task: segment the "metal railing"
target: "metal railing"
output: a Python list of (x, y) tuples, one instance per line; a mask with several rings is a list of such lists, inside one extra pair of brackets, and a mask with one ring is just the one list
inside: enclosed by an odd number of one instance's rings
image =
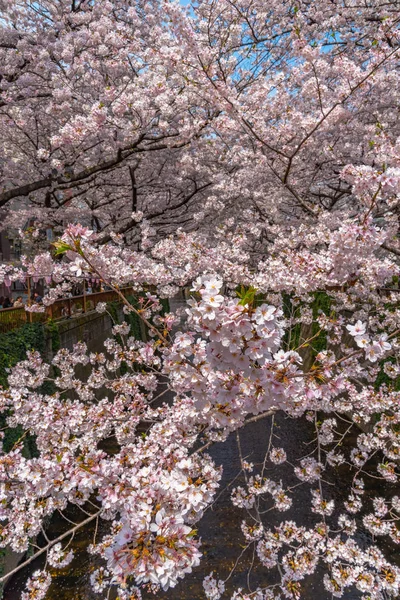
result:
[[(94, 293), (65, 298), (55, 301), (52, 305), (45, 307), (44, 312), (27, 312), (24, 307), (18, 308), (10, 308), (0, 309), (0, 333), (6, 333), (20, 327), (26, 323), (45, 322), (49, 320), (59, 320), (78, 316), (94, 310), (99, 303), (103, 302), (107, 303), (119, 299), (118, 293), (111, 291), (106, 291), (102, 292)], [(132, 288), (125, 288), (120, 290), (126, 295), (132, 292)]]

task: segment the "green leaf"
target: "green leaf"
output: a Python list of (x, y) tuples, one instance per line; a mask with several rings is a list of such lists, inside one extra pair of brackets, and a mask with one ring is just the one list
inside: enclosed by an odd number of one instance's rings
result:
[(68, 244), (60, 240), (53, 243), (52, 244), (55, 248), (56, 249), (55, 254), (56, 256), (64, 254), (69, 250), (73, 250), (73, 248)]
[(248, 289), (241, 285), (241, 287), (240, 291), (237, 291), (237, 294), (240, 299), (239, 304), (243, 306), (248, 305), (252, 305), (254, 302), (255, 297), (257, 290), (252, 286), (251, 285)]

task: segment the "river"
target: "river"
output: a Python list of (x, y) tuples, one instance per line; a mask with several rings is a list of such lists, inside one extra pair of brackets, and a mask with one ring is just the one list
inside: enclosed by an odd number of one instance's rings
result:
[[(225, 579), (240, 553), (244, 539), (239, 527), (244, 514), (230, 503), (230, 488), (233, 480), (236, 485), (243, 483), (240, 476), (240, 463), (236, 439), (234, 434), (224, 443), (216, 444), (210, 451), (217, 464), (222, 464), (224, 468), (221, 490), (229, 486), (219, 497), (213, 507), (206, 512), (199, 525), (199, 535), (202, 540), (203, 560), (193, 573), (168, 592), (158, 594), (157, 598), (169, 600), (199, 600), (203, 598), (202, 579), (212, 571)], [(96, 560), (87, 554), (83, 546), (93, 537), (94, 525), (90, 525), (76, 534), (73, 544), (76, 554), (74, 561), (66, 570), (53, 571), (54, 581), (47, 596), (48, 600), (99, 600), (100, 596), (91, 591), (89, 581), (90, 574), (96, 565)], [(291, 419), (282, 414), (276, 417), (275, 433), (280, 437), (274, 443), (286, 449), (289, 461), (293, 463), (308, 452), (308, 443), (313, 437), (312, 426), (304, 419)], [(266, 419), (251, 424), (239, 433), (243, 456), (249, 461), (257, 465), (262, 463), (268, 443), (270, 432), (270, 420)], [(268, 585), (276, 582), (276, 574), (258, 566), (256, 559), (249, 575), (249, 569), (253, 559), (253, 550), (248, 550), (239, 563), (227, 586), (228, 591), (249, 584), (250, 589), (254, 589), (259, 585)], [(310, 492), (307, 485), (298, 487), (293, 497), (293, 504), (290, 510), (284, 513), (270, 512), (266, 524), (273, 527), (283, 518), (293, 520), (300, 525), (310, 528), (321, 519), (310, 511)], [(6, 586), (4, 600), (18, 600), (23, 589), (23, 583), (32, 572), (43, 565), (44, 559), (40, 558), (14, 576)], [(306, 600), (330, 600), (332, 596), (323, 589), (321, 572), (306, 578), (303, 587)], [(339, 502), (347, 497), (350, 481), (339, 468), (333, 485), (325, 486), (327, 495)], [(296, 485), (298, 481), (289, 465), (272, 465), (265, 474), (272, 479), (282, 480), (286, 486)], [(65, 523), (60, 516), (54, 515), (48, 528), (49, 534), (54, 538), (65, 530)], [(354, 600), (361, 597), (359, 593), (350, 591), (343, 596), (347, 600)], [(361, 545), (368, 543), (369, 535), (360, 534), (358, 541)], [(144, 600), (154, 599), (154, 595), (144, 593)], [(73, 518), (77, 513), (75, 508), (68, 515)]]
[[(222, 490), (216, 502), (205, 514), (198, 527), (199, 535), (202, 541), (203, 558), (199, 566), (173, 589), (156, 595), (161, 600), (200, 600), (204, 598), (202, 583), (204, 577), (213, 571), (222, 579), (226, 578), (239, 555), (245, 540), (239, 527), (245, 513), (233, 506), (230, 500), (230, 490), (234, 480), (236, 485), (243, 484), (242, 480), (236, 434), (232, 434), (225, 443), (215, 444), (209, 451), (217, 464), (223, 466)], [(66, 570), (53, 570), (53, 582), (46, 598), (50, 600), (100, 600), (101, 596), (93, 593), (89, 583), (90, 574), (98, 564), (95, 558), (87, 554), (84, 547), (94, 536), (94, 523), (77, 533), (73, 542), (76, 557)], [(313, 437), (313, 426), (304, 418), (295, 420), (279, 413), (275, 418), (274, 445), (284, 447), (292, 465), (310, 452), (309, 444)], [(228, 592), (241, 587), (254, 589), (259, 585), (265, 586), (277, 582), (276, 573), (257, 566), (257, 557), (253, 564), (253, 550), (249, 549), (239, 562), (227, 586)], [(271, 510), (265, 523), (269, 527), (277, 526), (281, 520), (293, 520), (299, 525), (311, 527), (322, 519), (310, 511), (310, 487), (303, 484), (292, 494), (293, 504), (289, 511), (282, 513)], [(240, 433), (242, 452), (247, 461), (262, 465), (270, 436), (270, 418), (248, 424)], [(18, 600), (28, 577), (45, 563), (43, 557), (33, 562), (10, 579), (5, 587), (4, 600)], [(352, 477), (340, 467), (333, 473), (330, 484), (324, 485), (324, 492), (338, 504), (347, 498)], [(322, 572), (317, 572), (305, 580), (303, 587), (305, 600), (331, 600), (332, 596), (326, 592), (322, 584)], [(293, 469), (289, 464), (275, 465), (271, 463), (265, 475), (278, 482), (282, 480), (285, 487), (297, 485), (300, 481), (293, 475)], [(48, 533), (53, 538), (65, 531), (67, 523), (56, 513), (48, 526)], [(351, 449), (357, 432), (354, 427), (341, 451), (345, 453)], [(362, 594), (350, 590), (342, 597), (346, 600), (356, 600)], [(84, 516), (75, 508), (70, 508), (69, 518), (82, 520)], [(361, 533), (357, 540), (362, 547), (370, 541), (369, 535)], [(381, 482), (375, 482), (370, 491), (382, 496)], [(381, 547), (390, 553), (395, 550), (385, 540)], [(155, 599), (155, 595), (143, 592), (143, 600)], [(92, 352), (99, 350), (103, 340), (97, 340), (98, 347), (91, 347)], [(266, 500), (265, 509), (272, 503)], [(101, 526), (106, 532), (106, 522)], [(227, 592), (223, 598), (230, 597)]]

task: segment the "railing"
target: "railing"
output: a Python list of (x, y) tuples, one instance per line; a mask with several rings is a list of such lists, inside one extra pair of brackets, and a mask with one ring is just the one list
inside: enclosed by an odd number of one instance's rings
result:
[[(118, 293), (111, 291), (102, 292), (82, 295), (57, 300), (51, 305), (46, 307), (44, 312), (27, 312), (24, 307), (0, 309), (0, 334), (18, 328), (27, 323), (44, 322), (50, 320), (57, 320), (69, 318), (95, 310), (97, 304), (103, 302), (107, 303), (119, 299)], [(121, 290), (125, 296), (132, 291), (132, 288), (125, 288)]]

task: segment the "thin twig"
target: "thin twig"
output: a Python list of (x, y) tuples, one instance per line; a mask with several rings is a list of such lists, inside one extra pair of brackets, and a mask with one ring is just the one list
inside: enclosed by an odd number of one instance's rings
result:
[(42, 548), (32, 556), (20, 564), (12, 570), (0, 578), (0, 583), (2, 583), (12, 575), (19, 571), (32, 562), (39, 556), (45, 552), (47, 552), (50, 548), (70, 535), (76, 533), (74, 532), (83, 527), (99, 516), (100, 511), (86, 519), (71, 529), (50, 542)]

